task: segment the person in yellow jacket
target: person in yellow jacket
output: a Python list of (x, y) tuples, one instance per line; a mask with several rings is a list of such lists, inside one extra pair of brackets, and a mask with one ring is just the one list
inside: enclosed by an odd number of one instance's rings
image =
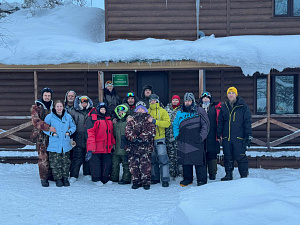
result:
[(170, 126), (170, 119), (167, 111), (161, 107), (160, 108), (159, 101), (159, 97), (155, 94), (151, 94), (149, 98), (149, 113), (151, 116), (148, 121), (156, 125), (156, 135), (154, 139), (154, 151), (151, 157), (151, 183), (156, 184), (162, 181), (162, 187), (168, 187), (170, 182), (169, 165), (169, 159), (167, 153), (165, 139), (165, 129)]

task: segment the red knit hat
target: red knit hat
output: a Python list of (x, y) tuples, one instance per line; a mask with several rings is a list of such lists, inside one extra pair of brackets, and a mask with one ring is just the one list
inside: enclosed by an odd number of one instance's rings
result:
[(172, 98), (172, 101), (174, 99), (178, 99), (180, 103), (180, 97), (178, 95), (174, 95)]

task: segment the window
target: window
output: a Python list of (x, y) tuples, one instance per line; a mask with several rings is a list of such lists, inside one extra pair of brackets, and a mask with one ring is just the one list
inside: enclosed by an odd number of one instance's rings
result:
[[(293, 114), (297, 113), (296, 106), (296, 97), (297, 95), (296, 90), (297, 90), (296, 86), (297, 84), (295, 75), (271, 75), (271, 114)], [(267, 110), (267, 76), (258, 76), (256, 82), (256, 110), (257, 114), (265, 114)]]
[(300, 0), (274, 0), (275, 5), (274, 8), (274, 15), (277, 17), (295, 17), (300, 16)]

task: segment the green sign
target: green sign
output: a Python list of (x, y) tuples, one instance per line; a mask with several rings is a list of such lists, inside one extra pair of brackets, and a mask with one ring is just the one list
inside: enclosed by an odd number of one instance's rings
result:
[(129, 74), (112, 74), (112, 79), (114, 87), (115, 86), (129, 86), (128, 75)]

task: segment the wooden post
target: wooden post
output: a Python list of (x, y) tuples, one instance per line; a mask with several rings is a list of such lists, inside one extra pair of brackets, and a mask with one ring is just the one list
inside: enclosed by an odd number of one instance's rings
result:
[(102, 71), (98, 71), (98, 98), (99, 102), (103, 102), (103, 84), (104, 86), (103, 82), (104, 78), (104, 73)]
[(271, 90), (270, 91), (271, 87), (271, 77), (270, 73), (272, 72), (269, 72), (267, 79), (267, 149), (269, 152), (270, 148), (270, 116), (271, 108), (270, 110), (271, 96), (271, 92), (270, 94)]
[(37, 73), (38, 72), (34, 71), (34, 92), (35, 102), (38, 98), (38, 93), (37, 95), (38, 91), (37, 88), (38, 90), (38, 80)]
[(204, 70), (199, 70), (199, 97), (200, 99), (202, 92), (203, 94), (204, 88), (204, 72), (205, 74)]

